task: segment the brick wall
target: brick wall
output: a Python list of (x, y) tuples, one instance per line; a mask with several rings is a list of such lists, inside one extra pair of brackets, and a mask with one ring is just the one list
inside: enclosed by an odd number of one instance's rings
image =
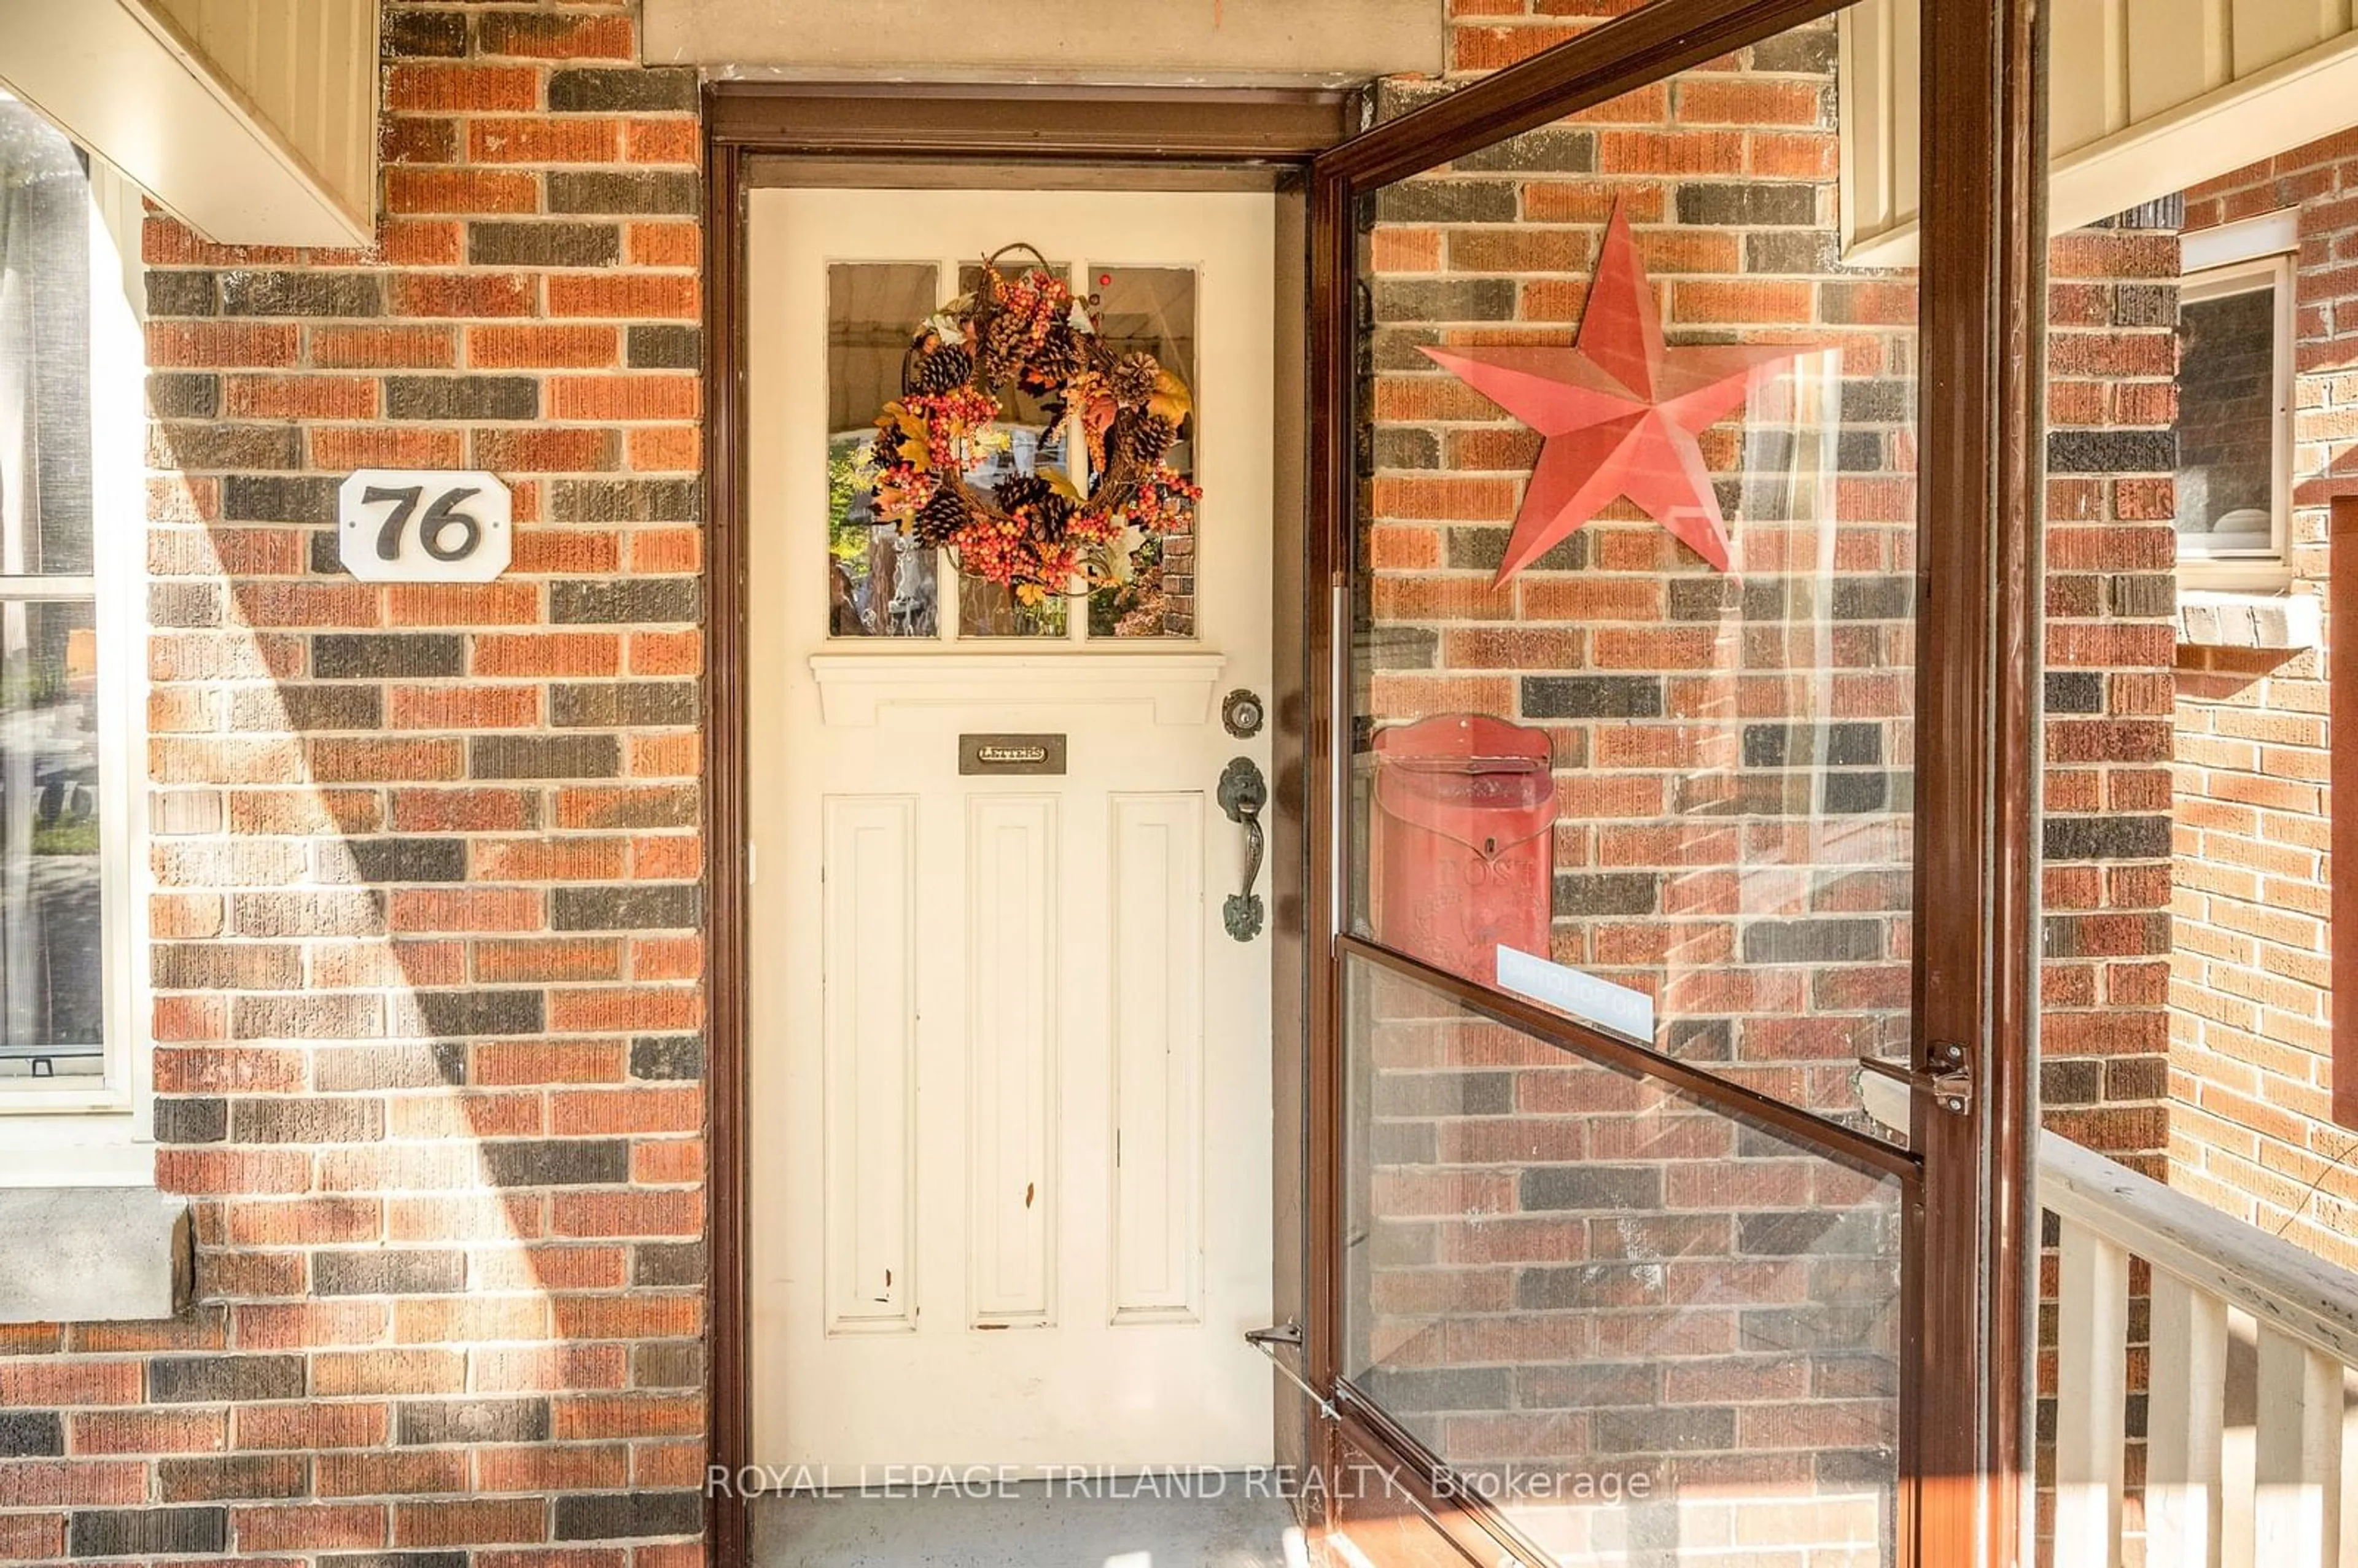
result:
[[(2358, 1266), (2358, 1135), (2330, 1121), (2329, 766), (2324, 649), (2264, 652), (2186, 646), (2177, 666), (2177, 952), (2172, 989), (2171, 1184), (2347, 1266)], [(2358, 434), (2358, 380), (2347, 372), (2358, 330), (2358, 285), (2346, 265), (2358, 247), (2358, 143), (2346, 134), (2312, 143), (2187, 192), (2189, 231), (2293, 207), (2300, 209), (2295, 290), (2299, 334), (2292, 571), (2295, 592), (2322, 592), (2327, 576), (2326, 502), (2348, 484), (2350, 439)]]
[(2166, 1001), (2170, 939), (2169, 805), (2174, 615), (2175, 335), (2180, 244), (2173, 230), (2146, 226), (2167, 215), (2135, 213), (2056, 238), (2050, 245), (2049, 442), (2041, 1039), (2041, 1094), (2046, 1125), (2070, 1139), (2158, 1176), (2166, 1145)]
[[(411, 1564), (575, 1563), (665, 1568), (698, 1556), (703, 1411), (698, 722), (699, 184), (693, 76), (638, 70), (632, 7), (592, 3), (399, 5), (385, 11), (384, 228), (365, 252), (216, 250), (163, 216), (150, 219), (152, 773), (158, 1182), (196, 1202), (199, 1306), (176, 1323), (0, 1327), (0, 1558), (408, 1552)], [(492, 584), (362, 586), (338, 569), (330, 526), (338, 479), (360, 465), (488, 468), (515, 492), (514, 567)]]

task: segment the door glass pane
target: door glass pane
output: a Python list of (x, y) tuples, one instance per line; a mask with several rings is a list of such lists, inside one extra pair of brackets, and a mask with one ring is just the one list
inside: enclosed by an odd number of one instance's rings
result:
[(91, 601), (0, 601), (0, 1085), (28, 1078), (87, 1082), (103, 1073), (103, 988), (95, 620)]
[(875, 515), (862, 460), (880, 410), (901, 394), (903, 360), (915, 329), (938, 305), (938, 267), (932, 263), (842, 264), (828, 268), (829, 518), (828, 548), (831, 635), (932, 638), (936, 634), (937, 572), (934, 553)]
[[(977, 490), (988, 491), (1014, 475), (1031, 475), (1043, 467), (1070, 470), (1061, 412), (1028, 392), (1011, 384), (1002, 395), (1002, 417), (990, 431), (990, 455), (968, 481)], [(1010, 588), (972, 577), (961, 577), (957, 584), (960, 637), (1065, 637), (1069, 627), (1067, 600), (1054, 598), (1031, 606), (1021, 603)], [(962, 296), (980, 287), (980, 266), (965, 265), (958, 272), (958, 291)], [(1020, 254), (1001, 261), (1001, 275), (1010, 277), (1032, 262)], [(1069, 280), (1070, 266), (1056, 263), (1050, 270)]]
[(1814, 1112), (1862, 1121), (1855, 1058), (1905, 1055), (1909, 1035), (1917, 291), (1913, 272), (1844, 258), (1836, 20), (1829, 16), (1376, 192), (1358, 258), (1371, 317), (1357, 547), (1352, 917), (1361, 934), (1445, 969), (1526, 994)]
[[(1193, 393), (1196, 387), (1196, 277), (1193, 268), (1101, 266), (1093, 270), (1091, 282), (1102, 308), (1101, 329), (1108, 347), (1116, 356), (1147, 353)], [(1088, 628), (1091, 637), (1193, 636), (1195, 623), (1195, 530), (1180, 533), (1134, 535), (1133, 579), (1122, 588), (1098, 590), (1090, 597)], [(1191, 413), (1162, 460), (1184, 478), (1194, 480), (1196, 422)]]
[(1903, 1186), (1895, 1176), (1829, 1160), (1815, 1145), (1480, 1017), (1437, 991), (1355, 957), (1347, 971), (1346, 1375), (1450, 1470), (1443, 1484), (1482, 1495), (1556, 1560), (1611, 1568), (1734, 1563), (1895, 1563)]

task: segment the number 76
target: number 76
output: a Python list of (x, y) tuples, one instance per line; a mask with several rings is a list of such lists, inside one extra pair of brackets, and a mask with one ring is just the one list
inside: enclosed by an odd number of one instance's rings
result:
[[(453, 486), (439, 493), (418, 521), (418, 541), (428, 556), (440, 562), (457, 562), (471, 556), (483, 538), (482, 524), (473, 516), (457, 508), (481, 492), (480, 486)], [(374, 549), (379, 559), (397, 561), (403, 553), (402, 536), (424, 495), (425, 486), (386, 487), (371, 485), (362, 492), (362, 504), (395, 503), (380, 527)], [(456, 544), (445, 544), (447, 533), (454, 527), (460, 531)]]

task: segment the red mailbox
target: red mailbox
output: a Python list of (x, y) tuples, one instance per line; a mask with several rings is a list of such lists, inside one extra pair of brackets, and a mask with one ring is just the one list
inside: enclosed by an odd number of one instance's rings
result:
[(1495, 982), (1497, 946), (1504, 945), (1543, 957), (1549, 957), (1553, 858), (1549, 836), (1558, 812), (1550, 740), (1544, 731), (1482, 715), (1446, 715), (1381, 730), (1376, 735), (1370, 899), (1374, 933), (1379, 942), (1456, 974)]

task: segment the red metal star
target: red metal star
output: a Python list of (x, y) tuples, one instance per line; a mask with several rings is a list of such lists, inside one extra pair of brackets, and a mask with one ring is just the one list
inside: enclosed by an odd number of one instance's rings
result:
[(1817, 351), (1824, 345), (1740, 344), (1673, 349), (1664, 344), (1659, 309), (1618, 202), (1610, 220), (1574, 348), (1422, 349), (1422, 352), (1546, 438), (1493, 586), (1504, 583), (1617, 498), (1625, 496), (1723, 572), (1730, 566), (1726, 527), (1696, 436), (1746, 402), (1756, 369)]

